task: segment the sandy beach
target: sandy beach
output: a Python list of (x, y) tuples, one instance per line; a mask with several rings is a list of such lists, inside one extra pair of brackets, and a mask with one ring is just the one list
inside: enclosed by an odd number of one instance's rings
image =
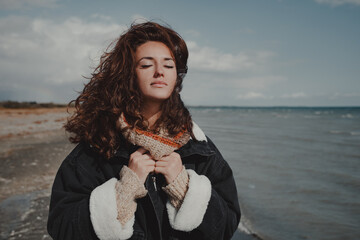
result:
[(0, 225), (0, 239), (52, 239), (47, 235), (46, 227), (50, 190), (54, 177), (59, 166), (67, 154), (74, 146), (67, 141), (66, 135), (62, 127), (68, 115), (65, 108), (56, 108), (52, 109), (0, 109), (0, 159), (1, 163), (0, 174), (0, 212), (1, 216)]

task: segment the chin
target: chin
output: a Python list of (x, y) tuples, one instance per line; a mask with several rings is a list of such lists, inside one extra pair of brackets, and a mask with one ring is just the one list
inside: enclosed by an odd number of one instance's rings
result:
[(154, 96), (145, 96), (145, 99), (151, 101), (158, 102), (162, 102), (170, 98), (171, 95), (158, 95)]

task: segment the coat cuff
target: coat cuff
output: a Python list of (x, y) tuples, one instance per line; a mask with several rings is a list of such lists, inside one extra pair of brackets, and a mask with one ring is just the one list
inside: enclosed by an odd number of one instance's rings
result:
[(134, 215), (128, 222), (123, 225), (117, 220), (117, 213), (116, 194), (115, 185), (117, 181), (115, 177), (102, 184), (93, 190), (90, 196), (90, 200), (89, 204), (90, 210), (90, 216), (93, 227), (97, 237), (101, 240), (129, 239), (133, 233), (133, 227), (135, 220)]
[(166, 205), (168, 213), (170, 224), (173, 229), (181, 231), (189, 232), (198, 227), (201, 223), (205, 214), (211, 195), (211, 184), (209, 180), (206, 176), (202, 175), (198, 175), (195, 171), (191, 170), (187, 170), (189, 177), (189, 184), (188, 189), (180, 209), (176, 210), (176, 208), (168, 201)]

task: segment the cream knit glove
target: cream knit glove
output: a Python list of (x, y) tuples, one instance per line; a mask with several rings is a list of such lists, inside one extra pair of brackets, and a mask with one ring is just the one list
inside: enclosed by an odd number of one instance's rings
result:
[(170, 203), (177, 209), (179, 209), (180, 208), (184, 198), (188, 189), (189, 177), (185, 167), (183, 167), (182, 171), (181, 171), (173, 182), (162, 188), (164, 192), (168, 195)]
[(120, 178), (117, 182), (115, 186), (116, 191), (116, 195), (117, 211), (118, 211), (117, 218), (123, 226), (129, 221), (134, 214), (136, 210), (137, 206), (136, 199), (146, 196), (147, 192), (144, 185), (140, 181), (137, 175), (131, 169), (124, 165), (120, 172)]

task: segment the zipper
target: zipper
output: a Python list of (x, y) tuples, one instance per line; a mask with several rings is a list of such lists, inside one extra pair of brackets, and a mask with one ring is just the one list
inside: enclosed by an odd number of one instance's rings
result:
[[(152, 205), (155, 215), (158, 229), (159, 237), (160, 235), (160, 240), (162, 240), (162, 229), (158, 220), (157, 212), (156, 212), (154, 203), (151, 196), (150, 195), (149, 193), (148, 196)], [(151, 176), (155, 189), (155, 191), (157, 191), (156, 182), (156, 175), (155, 177), (152, 173)], [(151, 175), (147, 176), (150, 177), (150, 176)], [(147, 182), (149, 183), (148, 180)]]
[(152, 176), (152, 177), (153, 182), (154, 186), (156, 192), (157, 190), (156, 177), (157, 176)]

